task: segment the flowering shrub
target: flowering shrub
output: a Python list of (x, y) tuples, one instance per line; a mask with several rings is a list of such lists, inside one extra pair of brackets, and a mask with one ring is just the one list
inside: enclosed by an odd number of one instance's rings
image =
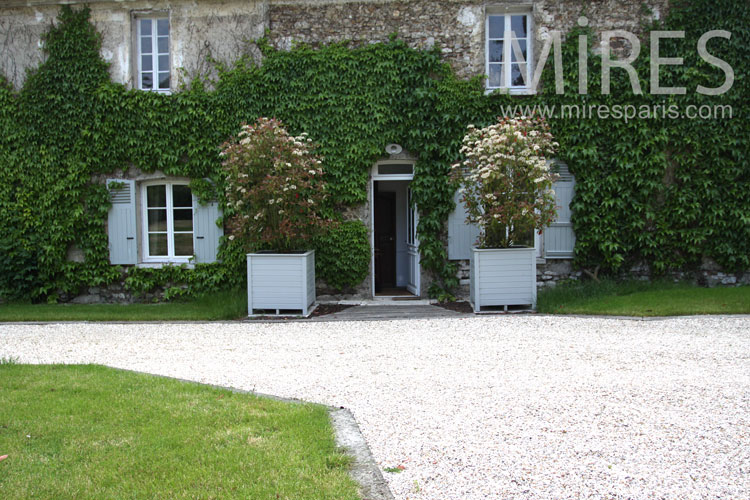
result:
[(315, 146), (305, 133), (296, 137), (289, 135), (279, 120), (260, 117), (253, 125), (243, 124), (238, 135), (225, 143), (221, 152), (223, 168), (227, 179), (226, 196), (230, 239), (238, 238), (247, 251), (269, 250), (280, 251), (307, 250), (311, 244), (310, 240), (332, 222), (320, 214), (327, 195), (321, 162), (314, 152)]
[(462, 199), (467, 209), (469, 222), (476, 224), (481, 228), (479, 245), (483, 248), (504, 248), (528, 242), (533, 230), (540, 231), (554, 220), (556, 210), (554, 197), (551, 188), (556, 176), (549, 170), (546, 158), (558, 144), (554, 142), (544, 118), (523, 117), (503, 118), (496, 124), (479, 129), (470, 124), (461, 149), (465, 159), (453, 166), (454, 174), (461, 180), (463, 195)]

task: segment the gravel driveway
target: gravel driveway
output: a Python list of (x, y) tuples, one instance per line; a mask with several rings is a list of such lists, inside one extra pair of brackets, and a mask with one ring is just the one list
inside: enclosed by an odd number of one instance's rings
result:
[(332, 323), (114, 324), (0, 325), (0, 357), (12, 356), (29, 363), (97, 363), (351, 408), (381, 468), (404, 466), (402, 473), (384, 473), (397, 499), (560, 499), (564, 498), (669, 499), (750, 499), (750, 317), (673, 319), (652, 321), (532, 316), (496, 316), (454, 319)]

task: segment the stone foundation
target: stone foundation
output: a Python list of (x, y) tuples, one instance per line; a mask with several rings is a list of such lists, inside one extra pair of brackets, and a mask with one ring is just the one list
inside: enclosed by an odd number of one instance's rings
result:
[[(619, 274), (618, 279), (632, 279), (648, 281), (653, 278), (674, 280), (675, 282), (684, 281), (705, 287), (750, 285), (750, 271), (731, 273), (723, 271), (716, 263), (709, 259), (705, 259), (699, 269), (694, 271), (674, 271), (655, 278), (645, 264), (634, 265), (628, 272)], [(571, 259), (540, 259), (537, 263), (537, 289), (555, 286), (562, 281), (576, 281), (582, 279), (589, 279), (582, 270), (574, 268)], [(456, 294), (457, 298), (466, 299), (469, 295), (470, 273), (469, 260), (455, 261), (458, 266), (457, 276), (460, 283), (459, 289)]]
[(86, 287), (77, 295), (71, 295), (61, 294), (59, 301), (63, 303), (84, 304), (119, 304), (150, 303), (165, 302), (164, 295), (167, 289), (176, 287), (185, 289), (188, 286), (176, 283), (168, 283), (163, 287), (157, 287), (151, 292), (140, 294), (136, 294), (127, 289), (124, 283), (127, 274), (123, 273), (121, 278), (117, 281), (108, 285)]

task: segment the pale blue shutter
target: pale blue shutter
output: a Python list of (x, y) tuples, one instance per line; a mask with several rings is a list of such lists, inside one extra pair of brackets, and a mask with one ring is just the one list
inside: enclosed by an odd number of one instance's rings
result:
[(128, 264), (133, 265), (137, 263), (136, 214), (135, 191), (135, 181), (120, 179), (107, 179), (107, 184), (110, 194), (111, 207), (108, 214), (108, 233), (110, 260), (111, 264)]
[(448, 256), (449, 260), (466, 260), (470, 259), (471, 253), (471, 248), (475, 246), (480, 233), (478, 226), (466, 222), (467, 214), (464, 204), (460, 201), (461, 197), (460, 189), (454, 195), (454, 201), (455, 207), (448, 219)]
[(223, 234), (223, 228), (219, 227), (216, 222), (220, 216), (220, 212), (217, 201), (212, 201), (204, 205), (199, 204), (194, 196), (194, 206), (196, 207), (194, 211), (194, 245), (195, 259), (197, 263), (211, 263), (217, 261), (217, 252), (220, 238)]
[(570, 258), (574, 257), (575, 236), (571, 219), (571, 211), (570, 206), (575, 190), (575, 178), (569, 171), (567, 165), (558, 163), (560, 179), (553, 184), (558, 211), (555, 221), (544, 232), (545, 258)]

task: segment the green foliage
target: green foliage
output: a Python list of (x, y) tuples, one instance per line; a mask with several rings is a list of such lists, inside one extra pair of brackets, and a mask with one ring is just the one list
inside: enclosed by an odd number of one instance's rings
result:
[[(633, 106), (640, 112), (657, 109), (655, 119), (560, 119), (551, 121), (553, 133), (560, 143), (559, 156), (576, 176), (576, 195), (573, 202), (573, 220), (576, 237), (576, 262), (584, 267), (600, 266), (609, 272), (625, 270), (634, 262), (646, 262), (655, 273), (698, 266), (704, 256), (714, 258), (725, 270), (741, 270), (750, 267), (750, 158), (750, 126), (746, 106), (750, 98), (750, 5), (729, 0), (698, 0), (673, 2), (664, 25), (654, 29), (685, 30), (685, 39), (661, 40), (660, 57), (684, 57), (683, 66), (661, 66), (660, 85), (664, 87), (686, 87), (686, 95), (651, 95), (649, 91), (650, 58), (648, 40), (643, 40), (640, 55), (633, 65), (639, 76), (644, 95), (634, 95), (624, 70), (612, 69), (612, 92), (608, 96), (601, 93), (601, 58), (589, 54), (588, 95), (577, 94), (578, 70), (577, 48), (579, 31), (568, 34), (562, 55), (566, 78), (564, 95), (555, 95), (551, 82), (542, 100), (543, 104), (588, 106), (607, 105)], [(731, 40), (717, 38), (708, 43), (708, 52), (729, 63), (735, 71), (735, 81), (730, 91), (720, 97), (696, 93), (697, 86), (718, 87), (724, 80), (724, 72), (701, 59), (696, 48), (698, 38), (708, 29), (723, 29), (731, 32)], [(664, 110), (674, 105), (674, 114), (716, 105), (731, 105), (734, 114), (731, 119), (694, 119), (665, 116)], [(547, 67), (547, 80), (552, 81), (551, 67)]]
[[(309, 404), (283, 402), (235, 391), (93, 365), (3, 365), (0, 360), (2, 426), (0, 449), (8, 456), (0, 475), (4, 500), (36, 498), (217, 498), (229, 500), (295, 498), (310, 500), (359, 500), (358, 483), (349, 475), (350, 459), (336, 444), (327, 407)], [(169, 308), (170, 303), (151, 308)]]
[(633, 316), (661, 316), (707, 314), (747, 314), (750, 310), (750, 286), (703, 288), (684, 282), (676, 282), (663, 280), (643, 281), (603, 279), (599, 282), (591, 281), (561, 283), (554, 287), (541, 290), (538, 296), (537, 309), (539, 313), (560, 314), (587, 314)]
[[(100, 38), (88, 20), (89, 12), (63, 6), (57, 23), (45, 38), (46, 59), (17, 94), (6, 84), (0, 85), (0, 244), (4, 257), (0, 270), (0, 295), (54, 301), (59, 293), (75, 293), (85, 286), (103, 285), (121, 277), (120, 269), (109, 264), (105, 225), (109, 204), (105, 186), (91, 180), (130, 167), (193, 179), (191, 186), (202, 203), (215, 197), (226, 210), (225, 186), (218, 154), (220, 145), (239, 130), (240, 124), (264, 116), (280, 118), (295, 136), (305, 131), (320, 147), (330, 191), (330, 214), (366, 201), (369, 171), (387, 143), (396, 142), (418, 155), (412, 189), (420, 214), (418, 230), (422, 265), (436, 277), (430, 291), (434, 296), (456, 287), (455, 266), (448, 264), (444, 240), (445, 221), (453, 208), (449, 166), (460, 158), (461, 139), (469, 123), (481, 127), (494, 122), (504, 106), (519, 104), (701, 105), (732, 104), (735, 116), (730, 120), (669, 120), (561, 119), (549, 121), (560, 146), (559, 155), (577, 177), (577, 194), (573, 202), (578, 264), (616, 271), (635, 261), (646, 261), (657, 271), (694, 265), (707, 255), (729, 270), (750, 267), (750, 164), (750, 127), (745, 108), (750, 98), (750, 6), (730, 0), (674, 2), (664, 27), (686, 30), (686, 40), (662, 41), (661, 54), (686, 58), (684, 66), (662, 66), (661, 85), (687, 86), (686, 96), (633, 95), (625, 72), (612, 69), (612, 94), (600, 94), (600, 58), (589, 57), (589, 95), (577, 94), (577, 32), (568, 34), (563, 56), (566, 94), (557, 96), (548, 71), (546, 91), (535, 96), (485, 95), (480, 79), (460, 80), (442, 60), (439, 48), (415, 51), (399, 40), (353, 48), (341, 43), (315, 49), (302, 45), (290, 51), (277, 51), (260, 41), (265, 60), (260, 67), (245, 59), (230, 67), (220, 67), (216, 82), (200, 82), (171, 95), (129, 90), (110, 81), (106, 63), (99, 57)], [(128, 275), (130, 289), (144, 292), (151, 286), (173, 283), (169, 297), (244, 284), (244, 253), (240, 246), (224, 237), (219, 252), (221, 263), (193, 269), (131, 270)], [(369, 251), (362, 227), (349, 224), (326, 237), (331, 248), (319, 249), (317, 273), (343, 288), (364, 277)], [(695, 47), (698, 36), (707, 28), (731, 30), (733, 38), (711, 40), (708, 51), (731, 64), (736, 74), (733, 88), (723, 97), (696, 94), (696, 85), (719, 86), (724, 74), (698, 57)], [(645, 44), (635, 65), (644, 89), (648, 89), (648, 48)], [(73, 247), (83, 251), (85, 263), (68, 262), (67, 255)]]
[(453, 173), (462, 184), (462, 201), (465, 205), (470, 220), (481, 228), (478, 245), (484, 248), (508, 248), (512, 246), (526, 244), (535, 231), (541, 231), (553, 222), (556, 214), (555, 200), (552, 189), (555, 176), (550, 170), (547, 158), (551, 157), (557, 144), (553, 142), (547, 122), (541, 116), (533, 117), (503, 118), (496, 123), (479, 129), (470, 124), (462, 142), (463, 161), (453, 166)]
[(327, 233), (315, 239), (317, 277), (323, 279), (328, 285), (339, 290), (358, 285), (367, 277), (370, 263), (370, 249), (369, 234), (366, 226), (360, 221), (346, 221), (334, 227)]
[(240, 319), (247, 316), (247, 296), (246, 289), (229, 289), (216, 292), (208, 292), (195, 297), (182, 297), (169, 302), (124, 304), (31, 304), (27, 302), (17, 302), (0, 305), (0, 322), (47, 321), (130, 321), (134, 322), (151, 321), (211, 321)]
[(251, 124), (243, 124), (239, 133), (224, 144), (221, 154), (223, 170), (226, 176), (226, 205), (225, 218), (231, 233), (230, 239), (238, 238), (247, 252), (266, 250), (286, 252), (309, 249), (313, 237), (332, 226), (333, 221), (323, 215), (328, 195), (320, 159), (315, 152), (316, 146), (305, 132), (295, 137), (290, 135), (278, 119), (262, 117)]
[(144, 268), (134, 267), (128, 268), (124, 283), (126, 289), (137, 295), (143, 294), (158, 288), (164, 289), (164, 296), (167, 300), (179, 297), (192, 297), (204, 293), (215, 292), (229, 286), (238, 286), (242, 284), (242, 275), (235, 273), (227, 266), (221, 263), (214, 263), (210, 264), (195, 264), (192, 269), (185, 265), (169, 265), (158, 268)]

